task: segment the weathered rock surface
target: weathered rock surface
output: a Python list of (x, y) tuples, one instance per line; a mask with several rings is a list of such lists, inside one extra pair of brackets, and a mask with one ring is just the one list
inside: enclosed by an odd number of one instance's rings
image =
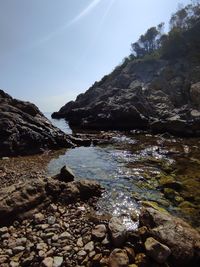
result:
[(58, 118), (62, 117), (67, 119), (72, 127), (79, 127), (87, 129), (135, 129), (150, 130), (154, 132), (160, 133), (168, 131), (173, 134), (189, 136), (192, 135), (200, 136), (200, 101), (199, 103), (200, 95), (200, 69), (197, 63), (193, 63), (183, 59), (179, 59), (172, 62), (165, 60), (144, 60), (130, 61), (116, 68), (111, 74), (104, 77), (101, 81), (97, 82), (83, 94), (80, 94), (75, 101), (69, 102), (58, 111), (52, 114), (53, 118)]
[(161, 264), (165, 262), (170, 254), (171, 254), (171, 250), (166, 246), (162, 244), (153, 238), (151, 237), (149, 237), (145, 242), (145, 247), (147, 254), (148, 255), (154, 259), (157, 262)]
[(110, 233), (113, 244), (116, 247), (121, 247), (123, 245), (126, 240), (126, 229), (123, 223), (120, 218), (114, 217), (109, 221), (109, 223), (108, 225)]
[(172, 266), (191, 266), (196, 263), (200, 261), (200, 234), (188, 224), (181, 219), (173, 216), (168, 213), (164, 213), (159, 211), (152, 208), (143, 208), (143, 209), (140, 215), (140, 224), (149, 228), (149, 235), (168, 247), (171, 251), (171, 255), (169, 257), (170, 261), (175, 265)]
[(28, 102), (21, 101), (13, 98), (7, 94), (2, 90), (0, 90), (0, 157), (7, 156), (24, 155), (37, 153), (41, 152), (45, 149), (53, 149), (65, 147), (73, 147), (74, 145), (71, 137), (65, 134), (60, 130), (52, 125), (50, 121), (43, 115), (35, 105)]
[[(0, 224), (9, 223), (13, 221), (14, 219), (23, 217), (26, 213), (41, 205), (43, 206), (50, 203), (52, 200), (56, 201), (60, 201), (66, 203), (75, 202), (79, 200), (85, 200), (90, 198), (94, 196), (100, 196), (102, 188), (97, 182), (88, 180), (83, 180), (65, 183), (51, 178), (46, 179), (36, 180), (31, 180), (27, 182), (23, 183), (16, 184), (8, 187), (1, 190), (0, 195), (0, 214), (1, 220)], [(37, 218), (37, 220), (42, 220), (42, 218)]]

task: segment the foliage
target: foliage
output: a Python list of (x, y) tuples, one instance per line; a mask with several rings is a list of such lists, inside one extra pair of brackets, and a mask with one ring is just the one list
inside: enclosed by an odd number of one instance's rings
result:
[(175, 58), (185, 56), (189, 56), (194, 57), (194, 55), (199, 57), (200, 53), (200, 0), (193, 0), (190, 5), (184, 6), (179, 6), (178, 10), (172, 15), (169, 23), (170, 29), (168, 34), (163, 34), (164, 23), (160, 23), (157, 27), (152, 27), (147, 30), (145, 34), (141, 35), (138, 41), (132, 44), (131, 43), (132, 54), (134, 58), (155, 58), (159, 57), (168, 58)]

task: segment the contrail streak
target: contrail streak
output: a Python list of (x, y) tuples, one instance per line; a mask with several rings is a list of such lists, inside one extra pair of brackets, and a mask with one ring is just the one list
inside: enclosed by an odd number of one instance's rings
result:
[(44, 37), (37, 42), (36, 42), (34, 46), (37, 46), (44, 43), (48, 41), (58, 34), (62, 33), (65, 30), (69, 27), (81, 20), (81, 19), (85, 17), (99, 4), (101, 0), (94, 0), (83, 10), (76, 16), (71, 20), (61, 27), (55, 31)]

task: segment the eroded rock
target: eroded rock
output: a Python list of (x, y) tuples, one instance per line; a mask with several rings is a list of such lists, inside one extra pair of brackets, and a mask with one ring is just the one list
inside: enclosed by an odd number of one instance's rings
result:
[(168, 213), (162, 212), (149, 207), (142, 209), (140, 216), (140, 224), (149, 228), (149, 234), (154, 238), (160, 242), (168, 247), (171, 251), (170, 260), (177, 266), (187, 266), (191, 264), (197, 263), (200, 259), (200, 244), (199, 242), (200, 238), (200, 234), (193, 228), (188, 224), (181, 219), (173, 216)]

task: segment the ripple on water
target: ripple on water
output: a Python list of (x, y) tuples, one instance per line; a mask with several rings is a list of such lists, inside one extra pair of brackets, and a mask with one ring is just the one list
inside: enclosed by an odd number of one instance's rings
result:
[(59, 171), (63, 165), (67, 165), (73, 170), (75, 175), (80, 178), (94, 179), (100, 182), (106, 189), (106, 190), (102, 197), (99, 201), (98, 206), (99, 213), (107, 213), (112, 214), (116, 216), (122, 216), (125, 223), (128, 229), (133, 229), (137, 227), (137, 222), (133, 223), (131, 219), (131, 212), (135, 211), (138, 212), (138, 206), (136, 202), (131, 196), (132, 191), (134, 187), (132, 180), (132, 174), (130, 174), (128, 169), (124, 168), (124, 163), (126, 163), (129, 157), (128, 153), (121, 151), (114, 151), (107, 148), (94, 147), (81, 147), (69, 150), (65, 154), (60, 156), (56, 159), (54, 159), (49, 163), (48, 167), (48, 171), (50, 175), (54, 175), (59, 172)]

